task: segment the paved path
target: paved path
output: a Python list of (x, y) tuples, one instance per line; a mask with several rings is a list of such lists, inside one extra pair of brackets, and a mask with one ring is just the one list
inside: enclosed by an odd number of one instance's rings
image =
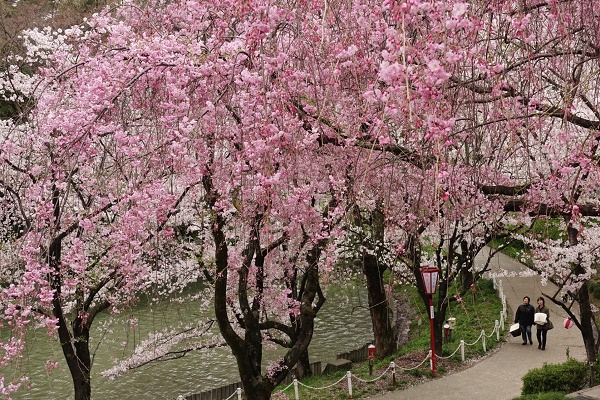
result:
[[(406, 399), (410, 400), (455, 398), (460, 399), (470, 398), (492, 400), (509, 400), (520, 395), (522, 384), (521, 377), (530, 369), (540, 367), (545, 363), (561, 363), (565, 361), (567, 350), (573, 358), (585, 360), (585, 351), (580, 332), (577, 328), (565, 329), (563, 325), (566, 313), (548, 300), (547, 304), (555, 328), (548, 332), (546, 351), (538, 350), (534, 326), (533, 331), (534, 345), (522, 346), (521, 337), (513, 337), (507, 334), (507, 340), (499, 350), (472, 367), (460, 372), (442, 377), (408, 389), (400, 390), (371, 398), (378, 400), (395, 400)], [(504, 327), (507, 331), (514, 318), (514, 311), (522, 302), (524, 296), (530, 296), (533, 305), (537, 305), (535, 299), (540, 296), (542, 291), (548, 294), (553, 293), (555, 286), (541, 286), (539, 276), (505, 276), (501, 278), (509, 310), (508, 320)], [(518, 272), (527, 270), (522, 264), (502, 254), (498, 254), (493, 261), (492, 272), (497, 273), (502, 269), (512, 272)], [(600, 399), (600, 390), (594, 388), (585, 393), (587, 399)], [(477, 259), (479, 263), (483, 261), (482, 257)]]

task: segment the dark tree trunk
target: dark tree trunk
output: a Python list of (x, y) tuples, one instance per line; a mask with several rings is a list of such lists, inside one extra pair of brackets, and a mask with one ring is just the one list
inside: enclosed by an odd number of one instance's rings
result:
[[(50, 277), (50, 284), (54, 291), (52, 303), (53, 307), (52, 311), (58, 322), (58, 333), (63, 353), (71, 374), (74, 390), (74, 400), (91, 400), (91, 381), (90, 377), (91, 367), (91, 360), (89, 348), (89, 325), (84, 324), (79, 316), (76, 318), (71, 327), (74, 331), (69, 330), (68, 322), (63, 312), (61, 295), (62, 293), (62, 278), (60, 269), (62, 248), (61, 238), (57, 237), (48, 248), (49, 258), (49, 265), (52, 270), (57, 272)], [(57, 228), (61, 227), (58, 222), (60, 220), (59, 203), (59, 194), (57, 190), (54, 190), (53, 194), (54, 214)]]
[(91, 381), (90, 377), (91, 367), (91, 360), (89, 348), (89, 330), (86, 328), (78, 330), (73, 336), (65, 325), (65, 319), (61, 317), (59, 320), (59, 326), (58, 330), (61, 347), (71, 375), (74, 389), (74, 400), (91, 400)]
[(74, 340), (75, 355), (76, 359), (68, 363), (73, 380), (74, 388), (75, 400), (87, 400), (91, 399), (91, 380), (90, 376), (91, 368), (91, 360), (89, 348), (89, 331), (85, 330), (85, 332), (80, 332)]
[(243, 385), (243, 398), (247, 400), (270, 400), (271, 398), (272, 391), (274, 387), (270, 384), (264, 385), (264, 378), (258, 378), (253, 385)]
[(471, 286), (474, 282), (474, 278), (473, 267), (474, 257), (471, 253), (473, 249), (469, 249), (468, 243), (464, 240), (460, 242), (461, 248), (461, 258), (462, 262), (460, 262), (460, 276), (461, 292), (465, 293), (469, 290)]
[(585, 282), (578, 291), (578, 298), (580, 314), (580, 328), (583, 339), (590, 371), (590, 386), (595, 386), (595, 363), (598, 357), (598, 330), (594, 316), (591, 310), (591, 305), (589, 295), (589, 290), (587, 282)]
[(296, 378), (298, 379), (302, 379), (306, 377), (312, 376), (312, 371), (310, 367), (309, 355), (308, 350), (303, 353), (302, 354), (299, 359), (296, 370), (297, 372)]
[(379, 264), (376, 257), (370, 254), (366, 254), (363, 259), (363, 269), (366, 279), (368, 294), (369, 307), (374, 336), (375, 354), (376, 358), (383, 358), (392, 354), (396, 349), (396, 339), (397, 333), (391, 321), (393, 314), (390, 309), (386, 291), (384, 286), (383, 275), (386, 269), (383, 265)]
[(447, 285), (441, 283), (438, 288), (437, 299), (438, 297), (437, 308), (434, 302), (434, 307), (436, 310), (434, 314), (434, 333), (435, 351), (436, 355), (441, 356), (443, 352), (443, 327), (446, 321), (446, 314), (448, 306), (447, 293)]
[[(577, 299), (579, 304), (580, 316), (580, 320), (578, 326), (581, 332), (586, 352), (586, 355), (590, 370), (590, 386), (595, 386), (595, 364), (598, 358), (599, 336), (599, 331), (595, 322), (595, 318), (593, 314), (590, 301), (589, 288), (587, 282), (584, 282), (577, 293)], [(574, 246), (578, 244), (578, 230), (572, 226), (569, 220), (567, 231), (570, 244)], [(584, 272), (580, 264), (574, 267), (574, 273), (579, 274)]]

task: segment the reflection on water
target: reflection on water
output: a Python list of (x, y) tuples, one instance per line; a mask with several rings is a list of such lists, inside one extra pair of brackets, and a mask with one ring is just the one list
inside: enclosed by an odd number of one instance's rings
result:
[[(135, 310), (119, 315), (102, 315), (95, 321), (92, 333), (92, 349), (96, 349), (92, 372), (92, 399), (128, 399), (141, 398), (149, 400), (175, 399), (178, 395), (197, 393), (239, 380), (235, 360), (229, 349), (225, 347), (188, 353), (185, 357), (151, 364), (129, 372), (113, 380), (104, 377), (99, 373), (114, 365), (115, 361), (131, 353), (134, 347), (147, 337), (148, 333), (175, 326), (181, 323), (190, 323), (208, 317), (201, 314), (196, 303), (179, 304), (171, 302), (164, 302), (158, 305), (139, 304)], [(359, 292), (356, 288), (338, 289), (334, 292), (329, 291), (326, 302), (317, 319), (313, 340), (309, 348), (311, 360), (326, 362), (340, 353), (357, 348), (372, 340), (372, 335), (366, 296), (363, 289)], [(14, 399), (42, 400), (55, 399), (73, 399), (73, 393), (71, 379), (60, 348), (55, 340), (49, 341), (46, 333), (40, 331), (30, 334), (28, 351), (23, 367), (19, 373), (30, 376), (30, 389), (22, 389), (14, 395)], [(58, 361), (58, 367), (50, 373), (45, 370), (46, 360)], [(281, 354), (281, 350), (269, 350), (264, 355), (267, 362)], [(137, 319), (137, 324), (131, 325), (132, 318)]]

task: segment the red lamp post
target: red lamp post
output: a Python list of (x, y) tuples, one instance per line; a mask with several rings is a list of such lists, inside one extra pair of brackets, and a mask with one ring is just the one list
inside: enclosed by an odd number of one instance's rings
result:
[(432, 296), (435, 294), (438, 280), (439, 268), (430, 266), (430, 267), (421, 268), (420, 271), (422, 279), (425, 292), (429, 297), (430, 330), (431, 354), (431, 370), (434, 375), (436, 371), (435, 349), (434, 326), (434, 312)]

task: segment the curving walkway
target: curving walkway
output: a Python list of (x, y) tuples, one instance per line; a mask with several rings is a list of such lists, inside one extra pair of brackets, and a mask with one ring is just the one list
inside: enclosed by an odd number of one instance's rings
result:
[[(533, 331), (534, 345), (522, 346), (521, 337), (513, 337), (507, 334), (507, 341), (494, 353), (466, 370), (439, 378), (414, 387), (370, 398), (378, 400), (424, 400), (454, 398), (470, 398), (492, 400), (509, 400), (520, 395), (522, 384), (521, 377), (530, 369), (540, 367), (545, 363), (564, 363), (568, 351), (571, 357), (585, 360), (585, 351), (580, 332), (577, 328), (565, 329), (563, 324), (567, 314), (562, 310), (547, 300), (551, 318), (556, 328), (548, 332), (546, 351), (538, 350), (534, 326)], [(507, 331), (514, 318), (514, 311), (521, 303), (524, 296), (530, 296), (533, 305), (537, 305), (535, 299), (541, 295), (541, 290), (550, 295), (555, 288), (549, 286), (541, 287), (539, 276), (517, 276), (498, 277), (502, 280), (504, 292), (509, 310), (505, 327)], [(526, 267), (517, 261), (503, 254), (499, 254), (493, 259), (492, 272), (497, 273), (501, 270), (516, 272), (527, 271)], [(588, 400), (600, 399), (600, 387), (582, 392)], [(476, 261), (483, 262), (483, 256)]]

